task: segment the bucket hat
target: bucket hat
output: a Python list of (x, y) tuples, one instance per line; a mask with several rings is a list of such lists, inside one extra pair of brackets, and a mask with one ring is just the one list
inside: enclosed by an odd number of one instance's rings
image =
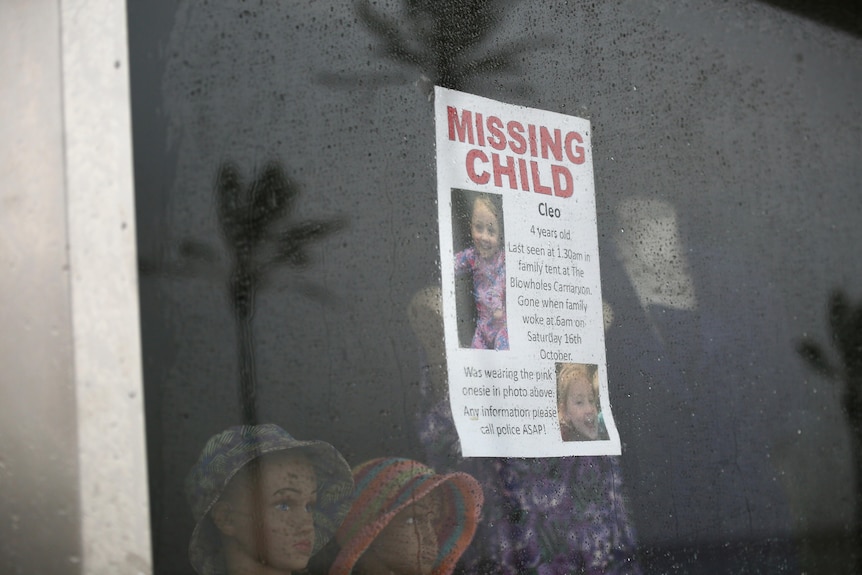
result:
[(449, 575), (474, 535), (483, 502), (481, 486), (472, 476), (461, 472), (439, 475), (423, 464), (412, 460), (399, 458), (378, 458), (366, 462), (354, 468), (353, 475), (356, 486), (353, 505), (335, 535), (341, 548), (330, 568), (329, 575), (348, 575), (358, 560), (380, 533), (400, 511), (437, 489), (441, 494), (441, 511), (437, 534), (438, 556), (433, 569), (433, 575)]
[(192, 566), (201, 575), (217, 575), (225, 572), (219, 533), (210, 518), (210, 512), (232, 479), (244, 466), (263, 455), (292, 450), (296, 450), (306, 456), (314, 469), (317, 482), (317, 503), (312, 513), (315, 533), (314, 552), (318, 551), (333, 535), (350, 506), (353, 484), (350, 468), (339, 452), (331, 445), (322, 441), (299, 441), (276, 424), (262, 424), (253, 426), (234, 426), (210, 438), (185, 480), (185, 491), (196, 523), (189, 546), (189, 555)]

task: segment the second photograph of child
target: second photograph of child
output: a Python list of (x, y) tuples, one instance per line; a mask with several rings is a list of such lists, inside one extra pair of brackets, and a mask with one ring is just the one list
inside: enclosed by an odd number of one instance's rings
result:
[(595, 364), (556, 363), (557, 385), (557, 405), (561, 436), (563, 441), (590, 441), (609, 438), (602, 416), (599, 399), (598, 378), (598, 368)]
[[(460, 346), (476, 349), (509, 350), (506, 308), (506, 279), (504, 231), (502, 197), (498, 194), (452, 189), (452, 204), (453, 242), (455, 252), (454, 265), (456, 279), (469, 277), (472, 281), (471, 298), (459, 296), (456, 284), (456, 311), (459, 326), (465, 326), (464, 330), (459, 329)], [(472, 338), (469, 337), (467, 327), (472, 327)]]

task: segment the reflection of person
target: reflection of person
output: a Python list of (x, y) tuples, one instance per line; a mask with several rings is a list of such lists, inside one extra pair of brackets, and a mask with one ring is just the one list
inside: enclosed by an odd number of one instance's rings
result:
[(598, 389), (598, 374), (596, 365), (568, 363), (557, 363), (557, 407), (561, 434), (563, 441), (588, 441), (600, 439), (607, 439), (607, 432), (600, 420)]
[(186, 480), (186, 491), (196, 522), (189, 549), (192, 566), (201, 575), (279, 575), (297, 572), (305, 568), (311, 555), (330, 539), (349, 507), (353, 484), (350, 468), (335, 448), (321, 441), (298, 441), (275, 424), (232, 427), (212, 437), (207, 443)]
[(502, 230), (502, 210), (490, 194), (479, 194), (473, 201), (470, 228), (473, 245), (455, 255), (455, 276), (472, 272), (473, 280), (473, 294), (477, 315), (475, 333), (470, 346), (475, 349), (509, 350), (509, 345), (505, 304), (506, 291), (505, 262), (505, 254)]
[(461, 563), (466, 573), (488, 575), (557, 575), (577, 573), (596, 575), (640, 575), (635, 536), (623, 491), (619, 457), (507, 458), (463, 458), (449, 403), (442, 318), (439, 287), (420, 291), (410, 304), (410, 321), (422, 343), (426, 355), (420, 389), (424, 398), (422, 411), (418, 414), (419, 440), (426, 450), (428, 460), (439, 470), (457, 469), (471, 474), (482, 486), (485, 498), (483, 516), (472, 543), (462, 557)]
[(485, 494), (484, 512), (473, 542), (461, 558), (465, 573), (488, 575), (559, 575), (577, 573), (596, 575), (638, 575), (642, 573), (637, 561), (635, 536), (624, 499), (618, 457), (511, 458), (460, 458), (460, 449), (448, 405), (440, 403), (422, 418), (420, 436), (424, 444), (431, 449), (441, 468), (447, 461), (454, 468), (470, 473), (478, 480)]
[(429, 398), (428, 407), (419, 420), (420, 441), (428, 450), (427, 458), (439, 469), (455, 469), (469, 473), (479, 481), (486, 497), (483, 515), (473, 542), (462, 558), (465, 573), (488, 575), (558, 575), (574, 573), (587, 573), (595, 575), (639, 575), (641, 571), (637, 561), (635, 537), (623, 493), (618, 457), (506, 458), (461, 458), (459, 442), (447, 398), (434, 400), (430, 382), (425, 380), (422, 387), (424, 395)]
[(329, 571), (330, 575), (449, 575), (474, 534), (483, 501), (482, 491), (475, 479), (464, 473), (440, 475), (419, 462), (398, 458), (379, 458), (359, 465), (353, 471), (356, 487), (354, 503), (336, 535), (340, 549)]

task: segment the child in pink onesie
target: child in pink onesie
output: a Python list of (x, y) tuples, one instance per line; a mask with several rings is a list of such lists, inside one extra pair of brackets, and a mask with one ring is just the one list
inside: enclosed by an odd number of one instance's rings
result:
[(501, 226), (502, 214), (500, 209), (488, 195), (478, 195), (473, 202), (470, 226), (473, 246), (455, 254), (455, 272), (456, 276), (472, 272), (473, 280), (473, 293), (477, 313), (476, 328), (470, 348), (480, 349), (508, 350), (509, 346), (505, 305), (506, 295), (505, 260)]

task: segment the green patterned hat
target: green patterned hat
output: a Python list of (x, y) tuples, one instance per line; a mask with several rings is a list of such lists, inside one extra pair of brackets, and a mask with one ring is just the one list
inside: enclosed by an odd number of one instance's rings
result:
[(236, 473), (250, 462), (264, 455), (289, 450), (297, 450), (307, 457), (316, 472), (318, 498), (313, 515), (315, 531), (314, 553), (330, 540), (350, 507), (353, 490), (353, 481), (350, 468), (339, 452), (330, 444), (320, 441), (299, 441), (274, 423), (252, 426), (234, 426), (210, 438), (185, 481), (185, 489), (196, 523), (189, 546), (189, 555), (192, 565), (200, 575), (217, 575), (225, 572), (219, 533), (208, 515)]

